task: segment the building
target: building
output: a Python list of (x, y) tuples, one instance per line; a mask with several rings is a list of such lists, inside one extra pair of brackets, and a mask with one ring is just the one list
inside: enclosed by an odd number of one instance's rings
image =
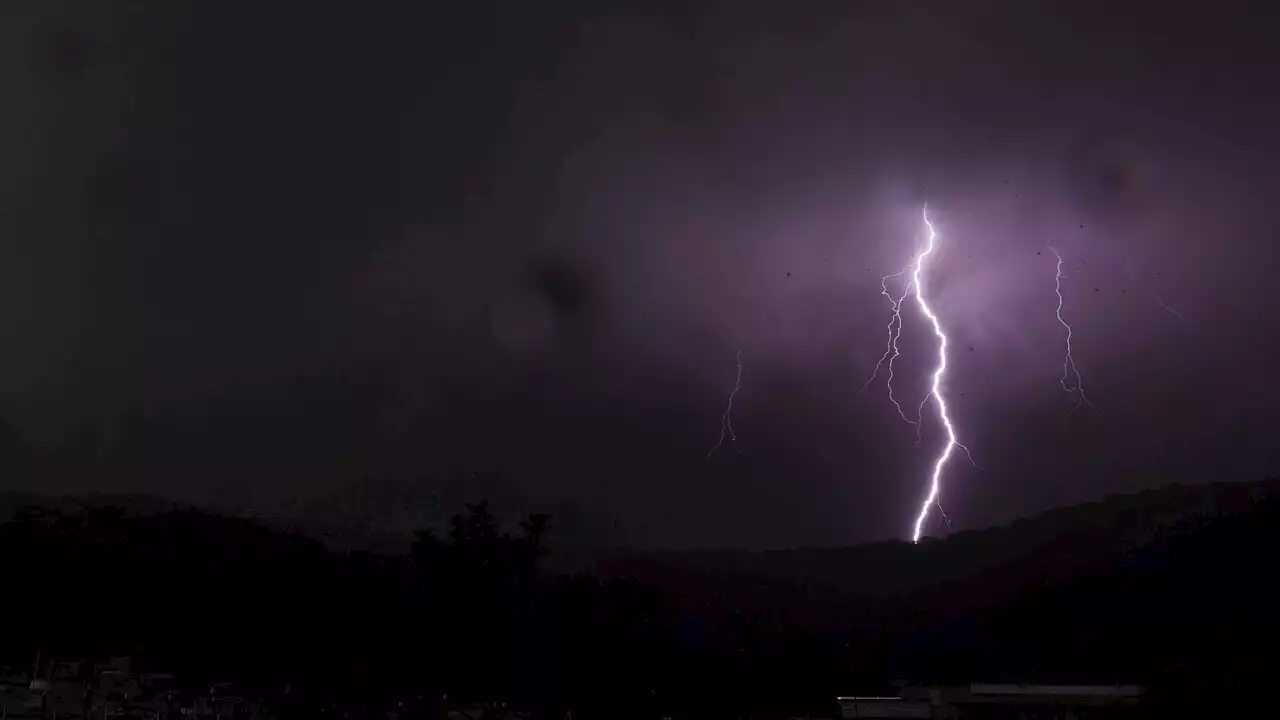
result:
[(174, 675), (153, 672), (141, 673), (133, 671), (128, 657), (114, 657), (105, 662), (91, 663), (87, 660), (35, 663), (31, 674), (0, 666), (0, 716), (5, 720), (24, 718), (47, 720), (88, 720), (111, 719), (170, 720), (198, 718), (213, 720), (229, 720), (261, 718), (270, 716), (262, 702), (240, 696), (229, 683), (218, 683), (208, 688), (206, 692), (184, 690)]
[(897, 696), (851, 696), (838, 698), (842, 718), (876, 720), (895, 718), (917, 718), (935, 720), (1116, 720), (1137, 716), (1143, 688), (1131, 685), (1109, 686), (1079, 685), (1029, 685), (976, 683), (968, 686), (904, 687)]

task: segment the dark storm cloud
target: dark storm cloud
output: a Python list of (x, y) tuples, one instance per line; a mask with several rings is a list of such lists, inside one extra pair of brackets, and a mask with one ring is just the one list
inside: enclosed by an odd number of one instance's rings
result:
[(534, 263), (530, 270), (533, 282), (539, 295), (547, 302), (558, 316), (570, 321), (579, 318), (589, 311), (589, 305), (591, 301), (588, 279), (584, 272), (567, 260), (555, 258), (548, 258)]
[[(1151, 482), (1245, 479), (1280, 467), (1265, 438), (1275, 429), (1265, 356), (1275, 342), (1274, 225), (1267, 216), (1276, 106), (1263, 81), (1276, 64), (1268, 37), (1246, 17), (1095, 5), (808, 3), (794, 9), (726, 3), (662, 9), (640, 4), (494, 12), (387, 4), (374, 12), (326, 3), (256, 9), (155, 3), (13, 4), (3, 71), (18, 100), (5, 124), (7, 245), (3, 257), (5, 414), (46, 456), (45, 486), (146, 489), (190, 497), (239, 487), (258, 501), (328, 494), (361, 479), (501, 470), (506, 484), (476, 489), (521, 505), (566, 502), (595, 518), (596, 540), (709, 545), (843, 542), (903, 533), (920, 491), (938, 429), (926, 426), (920, 448), (876, 386), (859, 391), (883, 348), (887, 308), (878, 279), (903, 267), (919, 238), (919, 208), (927, 199), (943, 238), (927, 286), (959, 354), (948, 381), (956, 416), (982, 470), (953, 466), (943, 497), (955, 523), (967, 527)], [(1076, 357), (1098, 414), (1074, 414), (1058, 383), (1062, 360), (1048, 243), (1064, 254), (1066, 311), (1077, 331)], [(922, 398), (934, 346), (910, 309), (897, 370), (902, 398)], [(733, 418), (741, 439), (707, 461), (741, 347), (745, 371)]]

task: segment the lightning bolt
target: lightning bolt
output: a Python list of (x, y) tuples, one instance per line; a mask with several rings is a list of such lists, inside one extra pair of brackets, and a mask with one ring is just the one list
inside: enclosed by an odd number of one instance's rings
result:
[(894, 396), (893, 385), (894, 372), (893, 364), (900, 354), (897, 344), (902, 328), (901, 309), (912, 287), (909, 281), (905, 284), (901, 295), (895, 299), (889, 292), (887, 284), (891, 279), (904, 277), (910, 268), (910, 265), (899, 272), (881, 277), (882, 295), (890, 301), (892, 312), (889, 322), (886, 327), (887, 334), (886, 349), (862, 388), (863, 392), (875, 380), (882, 366), (887, 366), (887, 387), (889, 400), (892, 402), (901, 418), (908, 423), (920, 426), (919, 418), (912, 420), (906, 416), (899, 402)]
[(709, 459), (722, 445), (725, 440), (726, 432), (733, 441), (737, 440), (736, 434), (732, 426), (732, 415), (733, 401), (741, 386), (742, 364), (742, 350), (740, 346), (736, 352), (736, 377), (734, 386), (728, 397), (727, 405), (721, 417), (721, 424), (718, 440), (714, 447), (707, 453)]
[[(1052, 246), (1047, 246), (1056, 258), (1055, 293), (1057, 297), (1056, 318), (1065, 330), (1065, 350), (1063, 362), (1063, 371), (1060, 381), (1063, 390), (1069, 394), (1075, 395), (1076, 400), (1071, 412), (1075, 412), (1083, 405), (1087, 405), (1092, 409), (1093, 407), (1085, 392), (1080, 374), (1076, 366), (1072, 352), (1073, 331), (1071, 325), (1063, 318), (1063, 308), (1064, 300), (1061, 287), (1061, 281), (1066, 276), (1062, 271), (1063, 259), (1059, 252)], [(1074, 375), (1074, 385), (1070, 384), (1070, 379)]]
[(912, 275), (915, 299), (921, 311), (929, 321), (938, 340), (938, 363), (932, 375), (931, 389), (925, 400), (932, 398), (937, 406), (938, 416), (946, 430), (947, 442), (934, 462), (926, 498), (922, 503), (914, 525), (912, 538), (914, 543), (919, 541), (925, 521), (931, 507), (939, 506), (940, 483), (942, 472), (958, 446), (967, 451), (958, 441), (942, 390), (942, 382), (947, 369), (947, 337), (938, 318), (929, 305), (924, 292), (921, 277), (922, 270), (926, 260), (935, 248), (937, 234), (928, 217), (926, 204), (922, 211), (922, 219), (927, 232), (927, 247), (915, 257)]

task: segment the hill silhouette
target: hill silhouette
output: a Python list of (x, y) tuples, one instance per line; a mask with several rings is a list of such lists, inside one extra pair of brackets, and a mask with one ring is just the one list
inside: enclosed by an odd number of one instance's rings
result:
[(942, 539), (925, 537), (919, 546), (896, 540), (845, 547), (824, 547), (771, 550), (617, 551), (599, 553), (588, 561), (596, 570), (609, 574), (646, 576), (658, 574), (740, 576), (772, 581), (790, 581), (873, 597), (896, 596), (980, 574), (999, 574), (1031, 559), (1045, 570), (1069, 576), (1092, 565), (1108, 563), (1166, 540), (1170, 534), (1185, 533), (1213, 519), (1247, 512), (1257, 502), (1280, 497), (1280, 479), (1253, 483), (1228, 483), (1192, 486), (1173, 486), (1108, 497), (1097, 501), (1054, 509), (1001, 526), (957, 533)]
[(135, 509), (114, 507), (102, 497), (41, 503), (29, 496), (6, 496), (17, 512), (0, 530), (0, 554), (12, 579), (8, 616), (24, 620), (7, 630), (3, 661), (21, 667), (36, 655), (77, 658), (131, 653), (141, 667), (174, 673), (193, 683), (228, 681), (274, 706), (282, 717), (312, 717), (322, 706), (369, 718), (396, 707), (408, 717), (437, 717), (444, 701), (501, 701), (558, 717), (656, 717), (660, 712), (708, 717), (828, 715), (835, 693), (885, 691), (896, 678), (925, 683), (1012, 682), (1132, 682), (1150, 685), (1152, 706), (1220, 712), (1227, 701), (1245, 706), (1264, 700), (1278, 632), (1266, 553), (1280, 538), (1280, 497), (1276, 482), (1156, 490), (1053, 511), (1005, 526), (924, 542), (765, 552), (608, 552), (587, 571), (552, 573), (545, 562), (555, 539), (555, 518), (531, 515), (517, 528), (503, 529), (485, 504), (472, 505), (451, 520), (448, 533), (419, 532), (406, 555), (332, 549), (315, 539), (258, 522), (133, 498)]

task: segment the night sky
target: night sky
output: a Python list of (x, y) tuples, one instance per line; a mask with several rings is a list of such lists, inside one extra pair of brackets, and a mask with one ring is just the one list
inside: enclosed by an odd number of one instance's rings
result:
[[(1279, 52), (1266, 4), (1214, 3), (1183, 12), (1172, 3), (1071, 2), (527, 3), (14, 2), (4, 3), (0, 46), (3, 240), (0, 244), (0, 489), (151, 494), (270, 510), (335, 505), (400, 530), (438, 508), (485, 496), (510, 509), (555, 509), (565, 534), (586, 543), (681, 547), (843, 544), (908, 535), (942, 431), (928, 418), (919, 445), (877, 384), (859, 392), (884, 348), (889, 309), (878, 285), (917, 249), (924, 201), (941, 235), (926, 288), (953, 342), (947, 390), (959, 432), (981, 470), (950, 464), (941, 497), (955, 529), (985, 527), (1050, 507), (1163, 484), (1255, 479), (1280, 472), (1280, 387), (1271, 374), (1279, 348)], [(936, 349), (924, 320), (908, 305), (896, 390), (910, 410), (923, 396)], [(1064, 314), (1075, 326), (1075, 358), (1094, 408), (1075, 411), (1059, 384), (1063, 351), (1048, 243), (1064, 255)], [(744, 372), (732, 419), (738, 436), (709, 459), (741, 347)]]

